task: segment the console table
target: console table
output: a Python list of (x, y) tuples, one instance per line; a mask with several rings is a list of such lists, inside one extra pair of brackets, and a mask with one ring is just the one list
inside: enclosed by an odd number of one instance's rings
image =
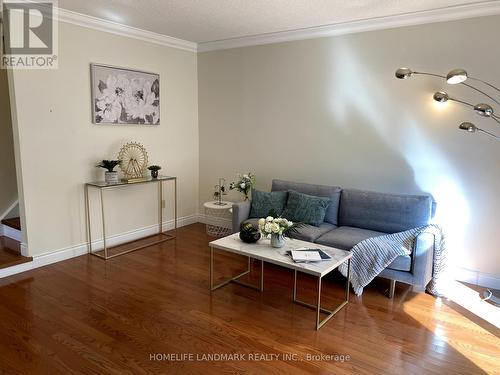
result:
[[(168, 181), (173, 182), (174, 188), (174, 229), (177, 229), (177, 178), (172, 176), (159, 176), (155, 179), (151, 178), (135, 182), (127, 182), (123, 181), (113, 184), (108, 184), (102, 181), (85, 183), (84, 187), (87, 230), (87, 242), (89, 253), (105, 260), (134, 251), (156, 244), (176, 238), (171, 234), (163, 233), (162, 203), (163, 199), (163, 182)], [(109, 254), (112, 249), (107, 247), (104, 195), (104, 191), (114, 189), (127, 187), (139, 184), (152, 184), (157, 184), (158, 192), (158, 233), (154, 235), (148, 236), (134, 240), (125, 244), (121, 244), (118, 246), (125, 249)], [(89, 195), (89, 189), (96, 189), (99, 191), (101, 206), (102, 227), (103, 235), (103, 250), (93, 251), (92, 246), (91, 219)], [(123, 246), (127, 244), (131, 246)]]

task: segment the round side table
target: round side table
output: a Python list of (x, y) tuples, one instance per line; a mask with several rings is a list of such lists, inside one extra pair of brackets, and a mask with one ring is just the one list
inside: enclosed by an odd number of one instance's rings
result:
[(231, 222), (229, 213), (232, 211), (232, 202), (227, 201), (223, 201), (219, 205), (217, 201), (210, 201), (204, 203), (205, 212), (206, 216), (210, 217), (210, 222), (212, 223), (206, 225), (206, 231), (208, 235), (216, 237), (223, 237), (231, 234)]

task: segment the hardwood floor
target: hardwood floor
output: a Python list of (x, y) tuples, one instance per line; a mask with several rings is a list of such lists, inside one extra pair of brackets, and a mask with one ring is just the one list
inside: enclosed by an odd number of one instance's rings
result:
[[(367, 288), (361, 298), (351, 295), (350, 303), (319, 331), (314, 330), (314, 311), (291, 302), (293, 272), (279, 267), (265, 264), (265, 289), (263, 293), (241, 286), (231, 284), (210, 294), (208, 286), (209, 266), (208, 238), (201, 223), (178, 229), (177, 239), (106, 261), (86, 255), (0, 280), (0, 372), (8, 374), (132, 374), (155, 373), (215, 374), (228, 373), (274, 374), (289, 373), (382, 374), (472, 374), (493, 373), (499, 369), (499, 330), (450, 302), (424, 294), (415, 294), (399, 283), (393, 301), (382, 294), (388, 286), (387, 280), (377, 280)], [(216, 253), (217, 274), (228, 276), (244, 269), (247, 263), (244, 259)], [(339, 276), (326, 279), (323, 287), (324, 303), (330, 307), (342, 298), (343, 281)], [(210, 353), (238, 354), (247, 356), (251, 354), (268, 355), (259, 361), (204, 361), (195, 355)], [(313, 278), (302, 275), (299, 281), (299, 298), (314, 301), (315, 291)], [(320, 360), (321, 354), (350, 356), (346, 361)], [(256, 260), (251, 281), (258, 281), (260, 265)], [(178, 355), (170, 361), (160, 359), (171, 353)], [(181, 360), (181, 355), (194, 354), (193, 360)], [(279, 360), (271, 360), (270, 354), (280, 355)], [(316, 355), (315, 360), (307, 360), (306, 355)], [(284, 361), (283, 354), (295, 355)]]
[(0, 236), (0, 269), (32, 261), (32, 257), (25, 257), (20, 254), (20, 243), (17, 241), (7, 237)]

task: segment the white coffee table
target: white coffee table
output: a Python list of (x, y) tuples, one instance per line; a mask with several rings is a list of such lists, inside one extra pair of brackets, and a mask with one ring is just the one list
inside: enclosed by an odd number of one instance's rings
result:
[[(239, 232), (226, 237), (215, 240), (209, 243), (210, 249), (210, 289), (213, 291), (232, 282), (253, 288), (262, 292), (264, 288), (264, 263), (266, 262), (285, 267), (294, 270), (293, 301), (297, 303), (316, 310), (316, 330), (318, 330), (326, 323), (340, 310), (348, 303), (349, 297), (350, 260), (352, 256), (351, 252), (346, 251), (299, 240), (287, 239), (284, 247), (277, 249), (270, 246), (270, 241), (263, 239), (254, 244), (249, 244), (242, 242), (239, 238)], [(348, 262), (348, 275), (346, 281), (345, 300), (333, 310), (328, 310), (321, 307), (321, 288), (322, 278), (346, 261)], [(247, 270), (232, 278), (214, 286), (214, 250), (221, 250), (248, 257), (248, 266)], [(318, 278), (317, 287), (317, 302), (315, 306), (297, 299), (297, 272), (301, 272), (312, 275)], [(284, 252), (302, 247), (313, 248), (319, 248), (332, 256), (332, 260), (312, 263), (296, 263), (292, 261), (290, 257), (286, 256)], [(260, 285), (256, 286), (237, 280), (250, 272), (250, 267), (251, 259), (256, 259), (261, 261)], [(329, 315), (320, 321), (320, 312), (326, 313)]]

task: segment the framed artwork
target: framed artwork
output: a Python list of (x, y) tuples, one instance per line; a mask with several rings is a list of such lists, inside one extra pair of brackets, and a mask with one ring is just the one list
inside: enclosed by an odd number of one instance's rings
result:
[(160, 125), (160, 80), (159, 74), (145, 72), (124, 68), (98, 64), (91, 64), (91, 81), (92, 121), (96, 124), (126, 124), (149, 125)]

